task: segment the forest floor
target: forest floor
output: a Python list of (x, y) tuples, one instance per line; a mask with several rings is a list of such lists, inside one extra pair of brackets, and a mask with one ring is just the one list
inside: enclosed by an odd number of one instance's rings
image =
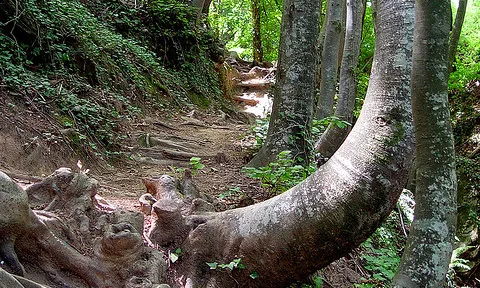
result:
[[(256, 140), (251, 130), (251, 125), (238, 121), (219, 111), (199, 111), (192, 107), (183, 111), (154, 111), (124, 125), (118, 133), (125, 136), (122, 146), (125, 157), (112, 165), (100, 162), (96, 163), (84, 163), (79, 167), (75, 167), (76, 160), (68, 157), (72, 148), (62, 145), (63, 132), (56, 128), (50, 115), (35, 105), (34, 101), (23, 102), (0, 87), (0, 160), (0, 168), (25, 187), (41, 179), (62, 166), (76, 170), (90, 168), (89, 174), (100, 182), (99, 195), (118, 208), (129, 210), (139, 210), (139, 197), (147, 191), (141, 180), (166, 174), (179, 178), (183, 177), (182, 169), (192, 169), (194, 181), (200, 192), (217, 199), (215, 204), (216, 210), (220, 211), (249, 205), (263, 201), (269, 197), (262, 187), (260, 182), (247, 177), (241, 170), (252, 156), (255, 150)], [(348, 256), (340, 259), (320, 272), (325, 287), (350, 287), (355, 283), (361, 282), (361, 276), (367, 276), (355, 251)], [(248, 104), (246, 110), (255, 112), (255, 105), (258, 116), (269, 109), (267, 90), (258, 78), (250, 77), (235, 98), (242, 105)], [(146, 216), (146, 230), (150, 226), (151, 216)], [(201, 158), (196, 165), (191, 161), (192, 157)], [(244, 71), (241, 75), (251, 72)]]

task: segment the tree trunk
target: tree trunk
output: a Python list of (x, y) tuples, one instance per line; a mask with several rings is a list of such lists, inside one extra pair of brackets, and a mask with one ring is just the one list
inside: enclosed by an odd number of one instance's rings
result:
[(465, 16), (467, 5), (467, 0), (459, 0), (459, 5), (457, 11), (455, 20), (449, 42), (448, 61), (448, 69), (449, 74), (452, 70), (453, 64), (455, 61), (455, 57), (460, 36)]
[(450, 27), (450, 1), (431, 1), (416, 1), (416, 13), (413, 64), (413, 106), (416, 141), (416, 163), (417, 169), (415, 198), (416, 200), (415, 217), (403, 256), (393, 283), (393, 287), (442, 287), (445, 281), (445, 277), (450, 261), (455, 233), (456, 215), (456, 187), (455, 162), (452, 131), (450, 121), (448, 101), (448, 38)]
[(321, 73), (319, 93), (316, 116), (317, 119), (322, 119), (333, 115), (333, 106), (336, 89), (338, 70), (338, 62), (339, 48), (341, 43), (342, 27), (342, 6), (343, 0), (327, 0), (327, 25), (322, 54), (321, 67)]
[[(353, 116), (353, 110), (355, 105), (356, 91), (356, 71), (358, 64), (358, 60), (362, 35), (362, 25), (366, 2), (365, 0), (347, 0), (346, 29), (346, 33), (344, 49), (340, 75), (339, 96), (337, 107), (335, 111), (335, 116), (352, 124)], [(332, 122), (316, 144), (316, 150), (324, 156), (328, 158), (332, 156), (347, 136), (351, 127), (340, 128)]]
[[(315, 89), (318, 90), (320, 89), (321, 75), (322, 55), (323, 51), (323, 47), (325, 39), (326, 30), (327, 22), (328, 9), (328, 5), (325, 5), (325, 14), (326, 14), (322, 22), (321, 28), (318, 35), (316, 44), (315, 49), (317, 55), (316, 60), (316, 64), (315, 69), (316, 73), (315, 80)], [(321, 0), (322, 4), (323, 6), (323, 0), (322, 2)], [(319, 10), (322, 11), (322, 8)]]
[[(309, 274), (343, 256), (368, 238), (392, 210), (405, 184), (411, 164), (413, 136), (410, 99), (411, 53), (414, 20), (413, 1), (392, 0), (379, 2), (378, 17), (381, 22), (377, 31), (375, 55), (368, 94), (360, 118), (345, 143), (329, 161), (303, 182), (283, 194), (253, 206), (212, 214), (188, 216), (186, 221), (194, 224), (182, 247), (183, 254), (178, 271), (197, 286), (218, 287), (234, 287), (238, 282), (248, 287), (285, 287), (292, 281), (305, 279)], [(246, 268), (225, 272), (210, 269), (205, 262), (229, 263), (238, 257)], [(259, 279), (250, 279), (251, 273), (258, 274)]]
[(318, 22), (320, 5), (319, 1), (297, 0), (286, 0), (284, 2), (277, 79), (271, 117), (267, 137), (261, 149), (248, 165), (254, 167), (265, 166), (274, 161), (279, 153), (286, 150), (291, 151), (296, 161), (305, 165), (308, 161), (310, 150), (307, 140), (313, 112), (315, 75), (315, 41), (318, 34)]
[(263, 52), (261, 36), (261, 16), (259, 8), (260, 4), (260, 0), (251, 0), (252, 14), (253, 37), (253, 42), (252, 40), (253, 48), (253, 57), (254, 63), (262, 63), (263, 61)]
[(209, 13), (209, 9), (212, 2), (212, 0), (205, 0), (204, 3), (203, 7), (202, 12), (204, 15), (204, 17), (207, 17)]
[(199, 23), (200, 19), (201, 19), (204, 7), (205, 2), (208, 2), (205, 0), (191, 0), (189, 3), (189, 5), (196, 8), (197, 10), (196, 24), (197, 23)]

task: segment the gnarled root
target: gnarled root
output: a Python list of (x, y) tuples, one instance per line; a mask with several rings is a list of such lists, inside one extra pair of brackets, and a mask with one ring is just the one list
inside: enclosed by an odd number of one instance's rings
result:
[[(28, 207), (27, 193), (0, 171), (0, 236), (0, 256), (6, 270), (0, 270), (0, 280), (6, 279), (2, 283), (12, 283), (2, 287), (44, 287), (27, 279), (11, 275), (10, 272), (20, 275), (33, 276), (34, 270), (36, 279), (45, 279), (41, 282), (53, 285), (59, 284), (70, 287), (124, 287), (133, 276), (153, 284), (159, 284), (164, 277), (166, 269), (166, 264), (160, 252), (144, 246), (141, 234), (137, 231), (143, 231), (143, 216), (137, 212), (101, 210), (103, 206), (97, 207), (95, 197), (98, 183), (82, 173), (73, 173), (67, 169), (59, 169), (52, 175), (28, 189), (28, 195), (36, 207), (42, 207), (45, 209), (35, 212)], [(20, 261), (26, 266), (26, 274)], [(90, 248), (95, 244), (94, 253)], [(38, 273), (42, 269), (44, 274)], [(94, 238), (100, 239), (92, 242)]]

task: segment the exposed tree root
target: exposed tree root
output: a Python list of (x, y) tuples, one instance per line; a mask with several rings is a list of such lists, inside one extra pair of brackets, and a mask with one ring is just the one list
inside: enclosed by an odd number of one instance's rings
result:
[[(4, 174), (0, 172), (0, 199), (2, 206), (0, 217), (1, 240), (0, 249), (4, 270), (0, 270), (0, 279), (9, 285), (0, 287), (43, 287), (26, 279), (12, 276), (9, 274), (32, 276), (36, 279), (45, 279), (47, 285), (65, 287), (122, 287), (140, 282), (159, 284), (165, 278), (166, 265), (161, 253), (143, 245), (141, 233), (143, 229), (143, 216), (137, 212), (119, 211), (105, 211), (106, 204), (96, 197), (98, 182), (81, 173), (73, 173), (68, 169), (62, 168), (41, 182), (34, 184), (25, 192)], [(29, 209), (27, 199), (31, 199), (32, 204), (44, 210), (33, 211)]]

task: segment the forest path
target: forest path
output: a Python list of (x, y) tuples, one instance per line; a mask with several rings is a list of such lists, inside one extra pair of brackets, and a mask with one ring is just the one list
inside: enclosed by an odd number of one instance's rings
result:
[[(168, 174), (178, 178), (182, 178), (181, 168), (191, 168), (194, 173), (193, 179), (201, 192), (217, 198), (221, 198), (219, 209), (223, 210), (243, 206), (265, 200), (266, 196), (259, 182), (248, 178), (241, 170), (252, 156), (256, 140), (250, 129), (250, 125), (233, 119), (221, 111), (209, 112), (192, 109), (169, 115), (157, 112), (139, 120), (123, 133), (128, 136), (125, 142), (125, 150), (129, 150), (130, 160), (116, 166), (114, 170), (96, 175), (103, 184), (100, 194), (113, 204), (122, 207), (138, 207), (138, 197), (146, 191), (141, 179)], [(234, 100), (240, 105), (244, 107), (244, 111), (249, 113), (252, 121), (254, 117), (250, 114), (263, 118), (270, 112), (272, 103), (269, 90), (273, 82), (275, 68), (248, 67), (245, 63), (233, 62), (233, 80), (236, 86)], [(190, 163), (192, 158), (201, 158), (200, 163), (205, 166), (197, 171)]]
[[(110, 202), (121, 207), (138, 207), (138, 197), (145, 193), (145, 188), (140, 179), (167, 174), (178, 178), (182, 177), (181, 168), (190, 168), (194, 174), (193, 179), (201, 192), (215, 197), (236, 190), (234, 197), (225, 198), (223, 209), (239, 206), (239, 198), (249, 198), (248, 203), (264, 200), (263, 193), (259, 183), (247, 177), (241, 170), (250, 157), (255, 140), (250, 134), (249, 125), (230, 120), (224, 119), (224, 114), (214, 114), (192, 110), (184, 115), (180, 114), (166, 118), (158, 115), (151, 115), (130, 126), (138, 129), (127, 132), (128, 137), (125, 143), (125, 148), (129, 151), (130, 158), (111, 170), (94, 176), (103, 183), (100, 194)], [(193, 157), (201, 158), (200, 162), (204, 167), (196, 170), (190, 163)]]

